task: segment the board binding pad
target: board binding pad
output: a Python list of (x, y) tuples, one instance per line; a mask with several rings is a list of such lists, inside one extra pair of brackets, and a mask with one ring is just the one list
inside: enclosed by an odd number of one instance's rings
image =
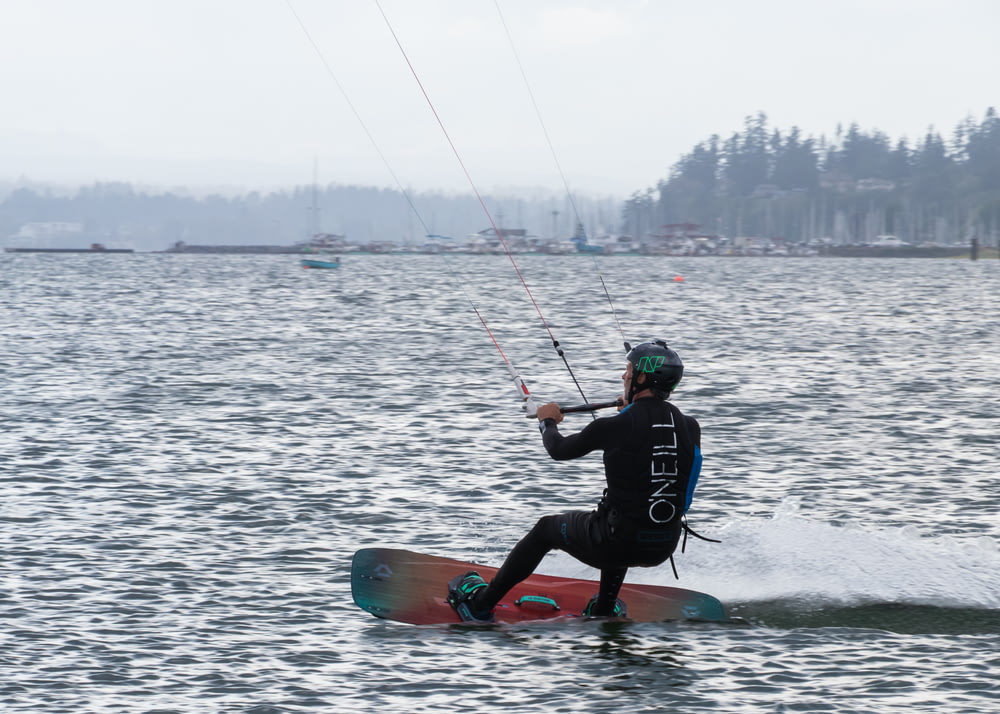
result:
[[(351, 577), (353, 599), (359, 607), (377, 617), (418, 625), (451, 624), (462, 621), (447, 601), (448, 580), (470, 571), (476, 571), (488, 581), (495, 575), (497, 568), (398, 549), (366, 548), (356, 552), (353, 557)], [(494, 612), (496, 623), (507, 623), (558, 618), (577, 618), (598, 590), (598, 582), (534, 573), (510, 591), (500, 602)], [(725, 611), (720, 601), (710, 595), (681, 588), (639, 584), (624, 584), (618, 597), (626, 604), (628, 620), (653, 622), (673, 620), (726, 621)]]

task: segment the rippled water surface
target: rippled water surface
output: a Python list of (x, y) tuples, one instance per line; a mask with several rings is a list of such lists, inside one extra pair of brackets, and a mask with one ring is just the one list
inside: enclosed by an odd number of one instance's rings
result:
[[(611, 400), (621, 385), (622, 339), (600, 283), (604, 277), (628, 340), (666, 337), (688, 366), (674, 401), (702, 422), (706, 464), (690, 523), (722, 544), (691, 541), (677, 560), (681, 586), (713, 593), (737, 619), (731, 624), (580, 622), (481, 629), (409, 626), (375, 619), (351, 603), (348, 563), (359, 546), (401, 547), (495, 565), (541, 514), (592, 506), (602, 491), (600, 456), (558, 464), (546, 458), (534, 425), (522, 416), (504, 364), (472, 307), (476, 307), (535, 394), (567, 404), (581, 401), (539, 318), (506, 257), (349, 256), (340, 271), (301, 270), (293, 256), (61, 255), (0, 255), (0, 710), (7, 712), (405, 712), (472, 711), (549, 712), (1000, 711), (1000, 486), (997, 462), (1000, 439), (1000, 263), (985, 261), (518, 257), (524, 276), (589, 400)], [(595, 573), (556, 553), (539, 570), (589, 578)], [(674, 584), (669, 567), (631, 572), (632, 581)], [(592, 417), (573, 414), (564, 428), (579, 429)]]

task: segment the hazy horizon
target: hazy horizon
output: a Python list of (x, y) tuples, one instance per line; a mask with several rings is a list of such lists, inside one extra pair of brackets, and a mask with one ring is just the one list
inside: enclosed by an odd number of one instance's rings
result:
[[(997, 103), (994, 72), (1000, 65), (1000, 47), (991, 35), (1000, 22), (1000, 4), (987, 0), (849, 0), (833, 3), (768, 0), (752, 4), (726, 0), (698, 6), (631, 0), (609, 5), (592, 0), (442, 0), (427, 4), (382, 0), (380, 4), (310, 0), (151, 4), (114, 0), (50, 0), (8, 6), (0, 32), (0, 57), (11, 70), (0, 78), (6, 108), (0, 120), (0, 180), (62, 184), (117, 182), (163, 187), (209, 187), (241, 192), (311, 184), (316, 161), (319, 183), (398, 188), (382, 156), (407, 190), (469, 193), (472, 189), (422, 94), (425, 89), (479, 191), (516, 186), (621, 198), (655, 185), (685, 152), (714, 133), (725, 137), (739, 130), (745, 117), (763, 110), (775, 127), (826, 137), (850, 124), (915, 141), (931, 127), (943, 131)], [(398, 37), (419, 79), (418, 85), (395, 41)]]

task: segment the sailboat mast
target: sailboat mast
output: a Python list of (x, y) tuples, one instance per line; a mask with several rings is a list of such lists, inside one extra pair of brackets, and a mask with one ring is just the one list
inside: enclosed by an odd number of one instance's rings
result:
[(314, 158), (313, 184), (312, 187), (312, 217), (311, 234), (310, 238), (315, 238), (319, 233), (320, 227), (318, 197), (318, 158)]

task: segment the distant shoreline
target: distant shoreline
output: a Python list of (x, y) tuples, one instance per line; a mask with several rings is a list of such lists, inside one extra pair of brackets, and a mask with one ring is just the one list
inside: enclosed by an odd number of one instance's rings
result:
[[(604, 258), (627, 257), (698, 258), (741, 258), (746, 257), (775, 259), (844, 257), (853, 258), (921, 258), (971, 260), (971, 250), (960, 246), (942, 247), (885, 247), (863, 246), (828, 246), (812, 254), (752, 254), (736, 252), (683, 254), (626, 252), (592, 253), (548, 253), (540, 251), (512, 251), (514, 255), (525, 256), (564, 257), (591, 257), (598, 256)], [(139, 251), (129, 248), (30, 248), (4, 247), (6, 253), (33, 254), (89, 254), (94, 255), (113, 254), (176, 255), (294, 255), (307, 257), (325, 255), (317, 252), (306, 252), (291, 246), (220, 245), (216, 246), (198, 246), (192, 250)], [(500, 256), (507, 255), (502, 251), (477, 252), (473, 251), (433, 251), (403, 248), (395, 250), (345, 250), (338, 253), (340, 257), (366, 255), (443, 255)], [(998, 260), (1000, 252), (996, 246), (979, 247), (978, 258), (984, 260)]]
[(137, 251), (130, 248), (124, 249), (120, 248), (116, 249), (110, 249), (102, 247), (98, 248), (91, 247), (89, 248), (30, 248), (6, 247), (4, 250), (9, 253), (79, 253), (94, 254), (117, 253), (133, 253)]

